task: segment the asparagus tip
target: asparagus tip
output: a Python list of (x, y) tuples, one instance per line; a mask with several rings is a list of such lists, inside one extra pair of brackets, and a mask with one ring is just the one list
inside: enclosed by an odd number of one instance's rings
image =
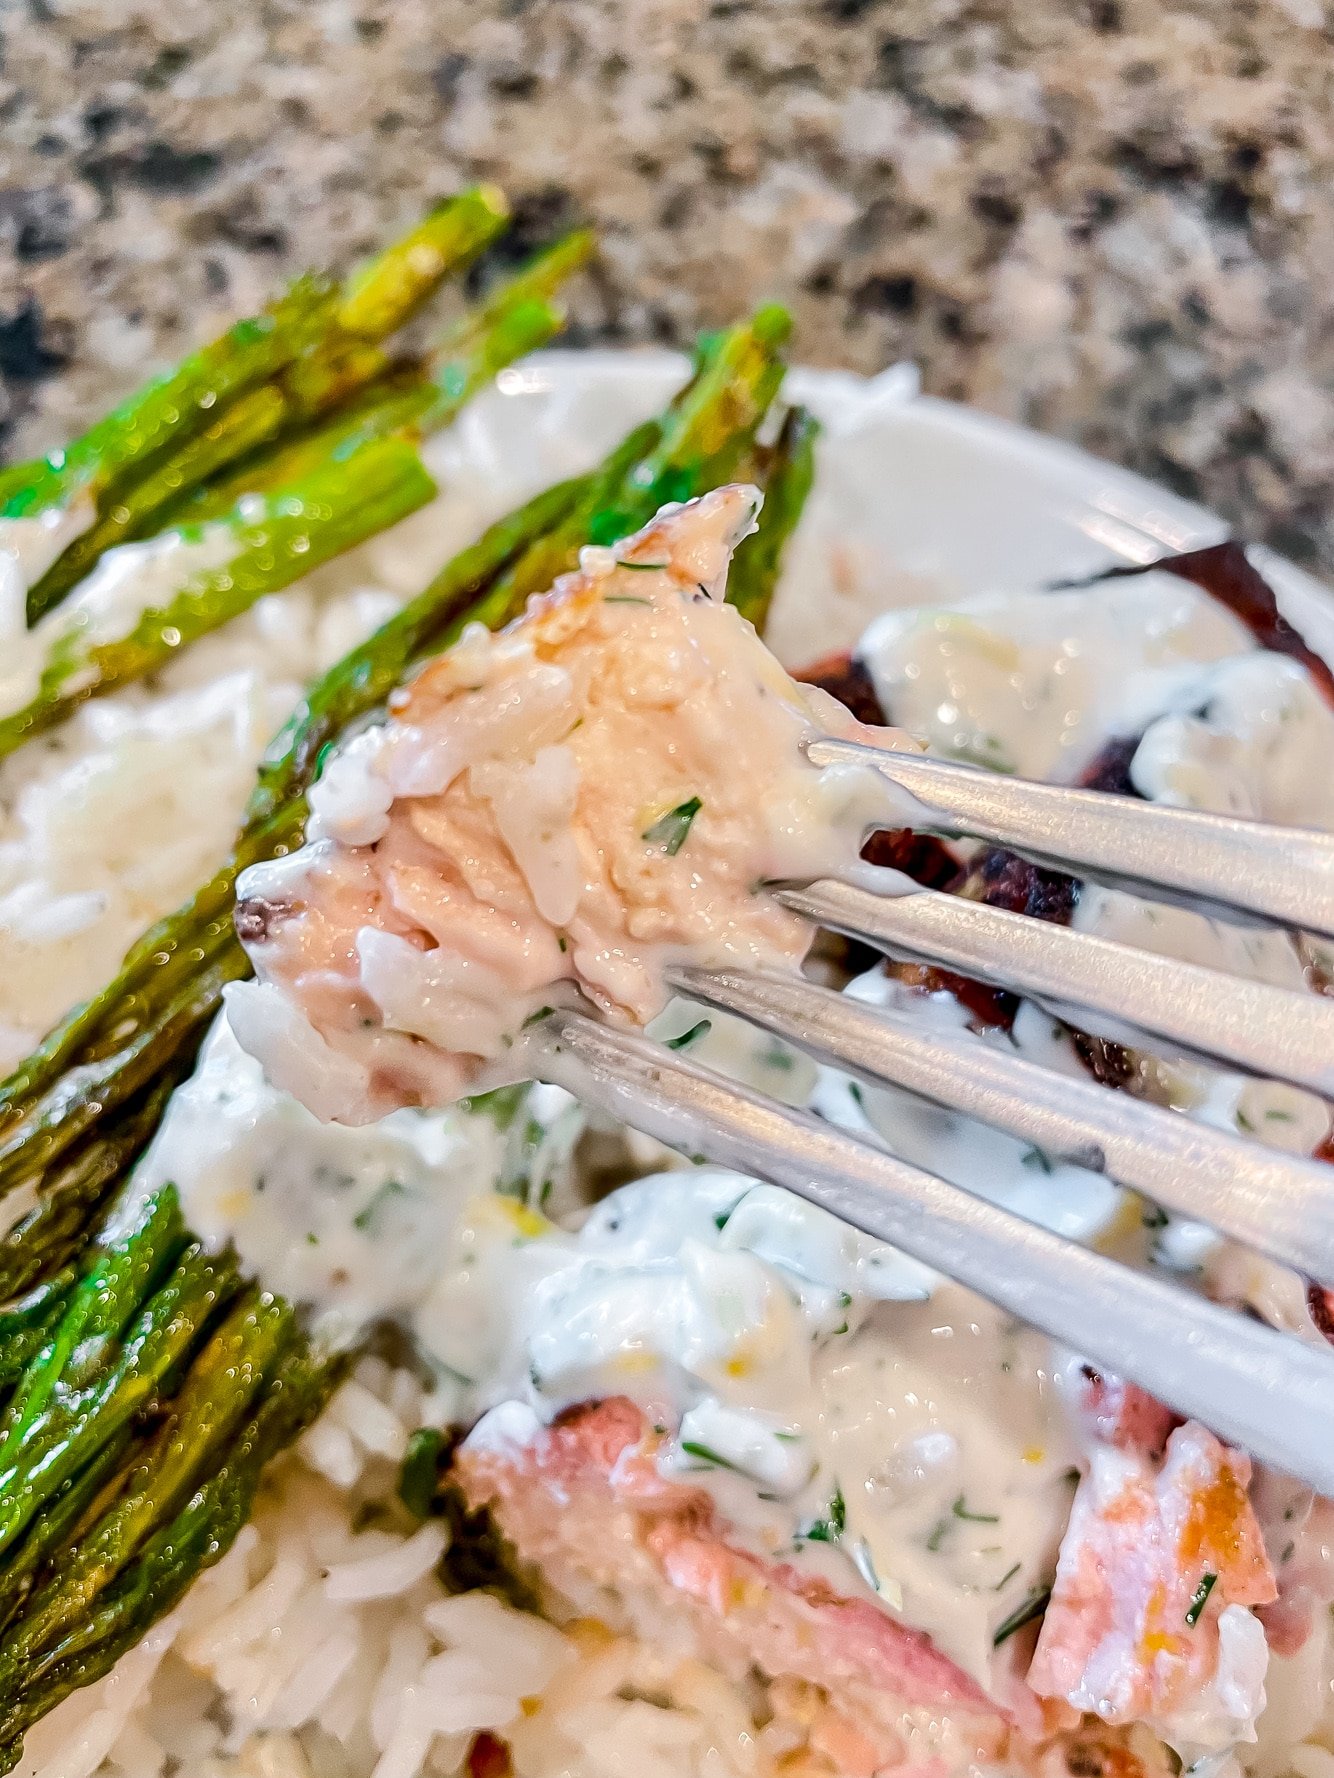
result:
[(770, 303), (761, 306), (752, 317), (751, 326), (757, 338), (766, 346), (777, 347), (786, 342), (792, 332), (792, 317), (785, 307), (777, 303)]
[(472, 200), (502, 223), (511, 219), (512, 209), (506, 194), (499, 186), (489, 182), (481, 182), (461, 195)]

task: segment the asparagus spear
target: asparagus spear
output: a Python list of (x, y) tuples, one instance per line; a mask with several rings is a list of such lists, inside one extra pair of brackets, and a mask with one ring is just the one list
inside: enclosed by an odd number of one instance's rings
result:
[(159, 1289), (142, 1306), (118, 1357), (80, 1388), (76, 1381), (43, 1412), (34, 1415), (11, 1453), (8, 1439), (0, 1492), (0, 1551), (9, 1549), (50, 1497), (99, 1454), (103, 1445), (159, 1401), (172, 1374), (180, 1375), (207, 1326), (238, 1290), (240, 1279), (234, 1261), (225, 1255), (214, 1259), (192, 1244)]
[(808, 409), (799, 406), (789, 409), (773, 448), (757, 463), (757, 474), (766, 495), (756, 534), (741, 543), (729, 570), (727, 598), (762, 633), (779, 577), (783, 553), (803, 509), (814, 477), (814, 447), (820, 426)]
[[(556, 577), (574, 567), (583, 543), (610, 544), (638, 529), (666, 502), (685, 499), (728, 478), (746, 452), (781, 383), (784, 367), (776, 355), (791, 326), (787, 312), (766, 306), (752, 320), (706, 342), (699, 373), (650, 443), (647, 437), (627, 472), (612, 468), (588, 489), (561, 525), (535, 541), (492, 588), (467, 619), (498, 627), (519, 615), (528, 597), (552, 584)], [(456, 640), (464, 624), (457, 619), (431, 640), (434, 648), (444, 648)]]
[(67, 509), (84, 496), (98, 504), (111, 498), (159, 452), (200, 433), (226, 404), (281, 372), (327, 326), (336, 297), (327, 279), (304, 275), (261, 315), (238, 322), (167, 375), (151, 383), (69, 445), (42, 458), (11, 467), (0, 475), (0, 518), (30, 518)]
[(497, 234), (509, 215), (503, 197), (492, 188), (478, 187), (438, 207), (409, 233), (349, 278), (340, 294), (325, 281), (306, 278), (263, 315), (236, 327), (101, 422), (63, 452), (18, 468), (0, 484), (0, 517), (30, 517), (44, 510), (68, 508), (81, 497), (93, 503), (94, 521), (76, 535), (28, 590), (29, 625), (58, 603), (110, 547), (147, 531), (161, 508), (290, 425), (319, 415), (385, 371), (388, 361), (378, 343), (404, 324), (445, 278)]
[(244, 503), (232, 521), (165, 536), (162, 546), (207, 551), (227, 550), (221, 561), (186, 573), (169, 602), (144, 612), (127, 635), (102, 640), (88, 611), (79, 611), (54, 642), (34, 697), (0, 722), (0, 758), (13, 752), (35, 734), (64, 720), (78, 704), (141, 677), (168, 662), (179, 649), (330, 559), (426, 503), (437, 491), (413, 447), (405, 439), (371, 439), (290, 489)]
[[(50, 1279), (56, 1269), (72, 1260), (85, 1242), (90, 1223), (114, 1187), (119, 1184), (156, 1129), (170, 1094), (188, 1069), (188, 1054), (174, 1065), (164, 1065), (147, 1091), (136, 1095), (116, 1118), (98, 1120), (90, 1142), (75, 1147), (44, 1171), (41, 1191), (31, 1209), (17, 1220), (0, 1241), (0, 1300), (9, 1301), (46, 1286), (36, 1281)], [(0, 1389), (6, 1387), (19, 1348), (6, 1339), (4, 1318), (0, 1312)]]
[(404, 361), (367, 386), (356, 401), (342, 404), (333, 416), (313, 429), (298, 428), (271, 449), (262, 449), (229, 465), (227, 473), (196, 489), (158, 514), (158, 521), (197, 520), (225, 513), (247, 492), (280, 486), (312, 471), (347, 443), (366, 436), (383, 436), (399, 428), (418, 438), (438, 430), (455, 418), (461, 407), (503, 367), (546, 342), (560, 327), (562, 316), (555, 299), (563, 282), (591, 256), (595, 242), (587, 231), (575, 231), (545, 250), (482, 304), (445, 333), (422, 362)]
[[(269, 494), (242, 495), (227, 518), (165, 534), (160, 547), (227, 548), (223, 563), (188, 575), (166, 603), (145, 611), (127, 636), (100, 640), (92, 603), (61, 620), (36, 692), (23, 707), (0, 721), (0, 758), (67, 717), (78, 704), (152, 672), (193, 641), (276, 590), (424, 504), (437, 491), (416, 450), (415, 439), (451, 420), (498, 368), (547, 340), (562, 320), (548, 295), (590, 251), (590, 238), (579, 234), (557, 245), (446, 338), (432, 376), (340, 426), (281, 452), (276, 484)], [(310, 465), (303, 479), (287, 479), (303, 461)]]
[(12, 1686), (19, 1667), (68, 1629), (122, 1573), (148, 1538), (165, 1522), (170, 1521), (225, 1454), (226, 1441), (247, 1421), (258, 1393), (297, 1334), (291, 1309), (252, 1288), (241, 1296), (196, 1359), (164, 1425), (137, 1463), (128, 1489), (84, 1532), (63, 1560), (58, 1574), (47, 1579), (26, 1602), (12, 1634), (0, 1641), (0, 1697)]
[[(0, 1645), (0, 1763), (17, 1759), (22, 1731), (69, 1691), (103, 1673), (229, 1544), (248, 1512), (261, 1465), (316, 1413), (336, 1379), (338, 1360), (310, 1345), (287, 1310), (264, 1304), (226, 1256), (210, 1260), (189, 1237), (170, 1187), (145, 1203), (123, 1192), (76, 1278), (59, 1243), (60, 1262), (11, 1310), (10, 1333), (27, 1344), (0, 1430), (0, 1547), (6, 1558), (0, 1601), (7, 1623)], [(697, 397), (708, 370), (667, 418), (633, 434), (599, 471), (554, 490), (495, 527), (375, 638), (327, 674), (283, 736), (231, 862), (179, 913), (134, 947), (116, 984), (71, 1018), (0, 1091), (8, 1138), (1, 1169), (7, 1183), (51, 1175), (53, 1156), (86, 1169), (100, 1139), (133, 1149), (126, 1126), (137, 1117), (140, 1141), (155, 1117), (143, 1098), (171, 1076), (217, 1002), (222, 980), (246, 967), (226, 920), (238, 864), (299, 840), (304, 794), (327, 744), (352, 720), (376, 708), (407, 664), (440, 645), (466, 614), (485, 611), (499, 585), (508, 604), (524, 584), (514, 567), (540, 559), (532, 544), (554, 528), (564, 536), (563, 567), (573, 562), (579, 539), (568, 530), (570, 512), (632, 514), (670, 471), (682, 496), (701, 489), (706, 471), (747, 448), (772, 372), (769, 353), (738, 350), (727, 358), (735, 373), (713, 380), (711, 402), (731, 401), (745, 428), (729, 441)], [(166, 1414), (170, 1429), (145, 1444), (135, 1428), (142, 1414)], [(245, 1404), (228, 1413), (226, 1378), (243, 1365)], [(687, 450), (708, 441), (692, 480)], [(242, 1413), (251, 1414), (245, 1432), (227, 1444)]]
[(281, 1366), (247, 1426), (233, 1444), (227, 1458), (168, 1524), (157, 1530), (87, 1618), (36, 1661), (28, 1663), (5, 1698), (0, 1717), (0, 1770), (9, 1770), (19, 1757), (23, 1732), (72, 1691), (101, 1677), (178, 1600), (195, 1577), (225, 1554), (249, 1514), (262, 1466), (320, 1412), (338, 1376), (338, 1366), (325, 1359), (296, 1352)]

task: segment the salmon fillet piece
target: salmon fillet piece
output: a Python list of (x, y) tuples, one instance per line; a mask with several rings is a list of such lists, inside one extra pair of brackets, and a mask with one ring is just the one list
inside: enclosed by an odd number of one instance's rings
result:
[(1147, 1457), (1158, 1458), (1163, 1455), (1171, 1432), (1181, 1424), (1181, 1417), (1137, 1385), (1087, 1365), (1082, 1368), (1076, 1410), (1090, 1437), (1118, 1449), (1138, 1452)]
[(922, 1633), (900, 1623), (878, 1604), (745, 1548), (704, 1488), (660, 1474), (656, 1458), (665, 1441), (629, 1399), (613, 1398), (570, 1409), (549, 1426), (541, 1426), (528, 1410), (513, 1403), (485, 1418), (457, 1453), (455, 1475), (472, 1507), (488, 1507), (524, 1559), (536, 1565), (556, 1589), (579, 1597), (593, 1584), (616, 1589), (656, 1623), (687, 1627), (706, 1658), (740, 1676), (754, 1665), (771, 1681), (820, 1688), (830, 1701), (817, 1737), (852, 1778), (911, 1763), (919, 1768), (938, 1753), (930, 1740), (946, 1728), (957, 1738), (952, 1757), (997, 1757), (1013, 1739), (1006, 1713)]
[[(1264, 1634), (1246, 1609), (1274, 1602), (1278, 1592), (1248, 1491), (1251, 1463), (1194, 1422), (1172, 1431), (1161, 1465), (1141, 1449), (1103, 1445), (1094, 1449), (1089, 1472), (1079, 1484), (1061, 1551), (1053, 1591), (1028, 1677), (1030, 1686), (1041, 1696), (1064, 1699), (1114, 1725), (1143, 1720), (1171, 1738), (1175, 1720), (1189, 1717), (1195, 1726), (1187, 1740), (1206, 1733), (1197, 1725), (1227, 1642), (1231, 1659), (1244, 1652), (1260, 1672), (1253, 1689), (1263, 1701)], [(1220, 1722), (1219, 1739), (1225, 1746), (1237, 1737)]]

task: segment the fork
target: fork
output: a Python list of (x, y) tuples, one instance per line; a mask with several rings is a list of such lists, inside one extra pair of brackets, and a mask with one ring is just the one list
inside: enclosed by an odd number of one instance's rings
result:
[[(787, 1107), (647, 1038), (561, 1008), (527, 1033), (533, 1073), (678, 1150), (781, 1185), (959, 1283), (1320, 1492), (1334, 1495), (1334, 1354), (1039, 1227), (808, 1112)], [(1334, 1286), (1334, 1170), (1088, 1081), (1072, 1079), (964, 1031), (943, 1031), (778, 972), (680, 965), (669, 971), (669, 987), (699, 1003), (739, 1017), (870, 1086), (897, 1086), (1094, 1172), (1257, 1249), (1318, 1283)], [(1018, 992), (1105, 1035), (1140, 1039), (1334, 1098), (1334, 999), (1236, 978), (884, 875), (893, 893), (830, 880), (776, 887), (779, 899), (809, 920), (911, 961), (930, 961)], [(970, 766), (823, 738), (807, 747), (813, 765), (872, 764), (915, 809), (914, 827), (998, 843), (1041, 864), (1233, 922), (1268, 923), (1334, 939), (1334, 835), (1005, 777)]]

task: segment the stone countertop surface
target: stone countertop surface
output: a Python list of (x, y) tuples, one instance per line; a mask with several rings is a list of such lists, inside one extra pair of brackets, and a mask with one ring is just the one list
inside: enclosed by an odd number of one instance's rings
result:
[(798, 357), (870, 371), (904, 356), (919, 363), (926, 387), (1072, 439), (1215, 506), (1245, 533), (1331, 571), (1334, 558), (1334, 26), (1316, 0), (504, 0), (0, 0), (0, 359), (8, 453), (46, 448), (146, 373), (257, 304), (305, 264), (346, 264), (406, 225), (431, 201), (480, 176), (500, 182), (517, 205), (511, 257), (577, 218), (598, 226), (604, 256), (576, 302), (575, 340), (681, 341), (769, 296), (792, 306)]

